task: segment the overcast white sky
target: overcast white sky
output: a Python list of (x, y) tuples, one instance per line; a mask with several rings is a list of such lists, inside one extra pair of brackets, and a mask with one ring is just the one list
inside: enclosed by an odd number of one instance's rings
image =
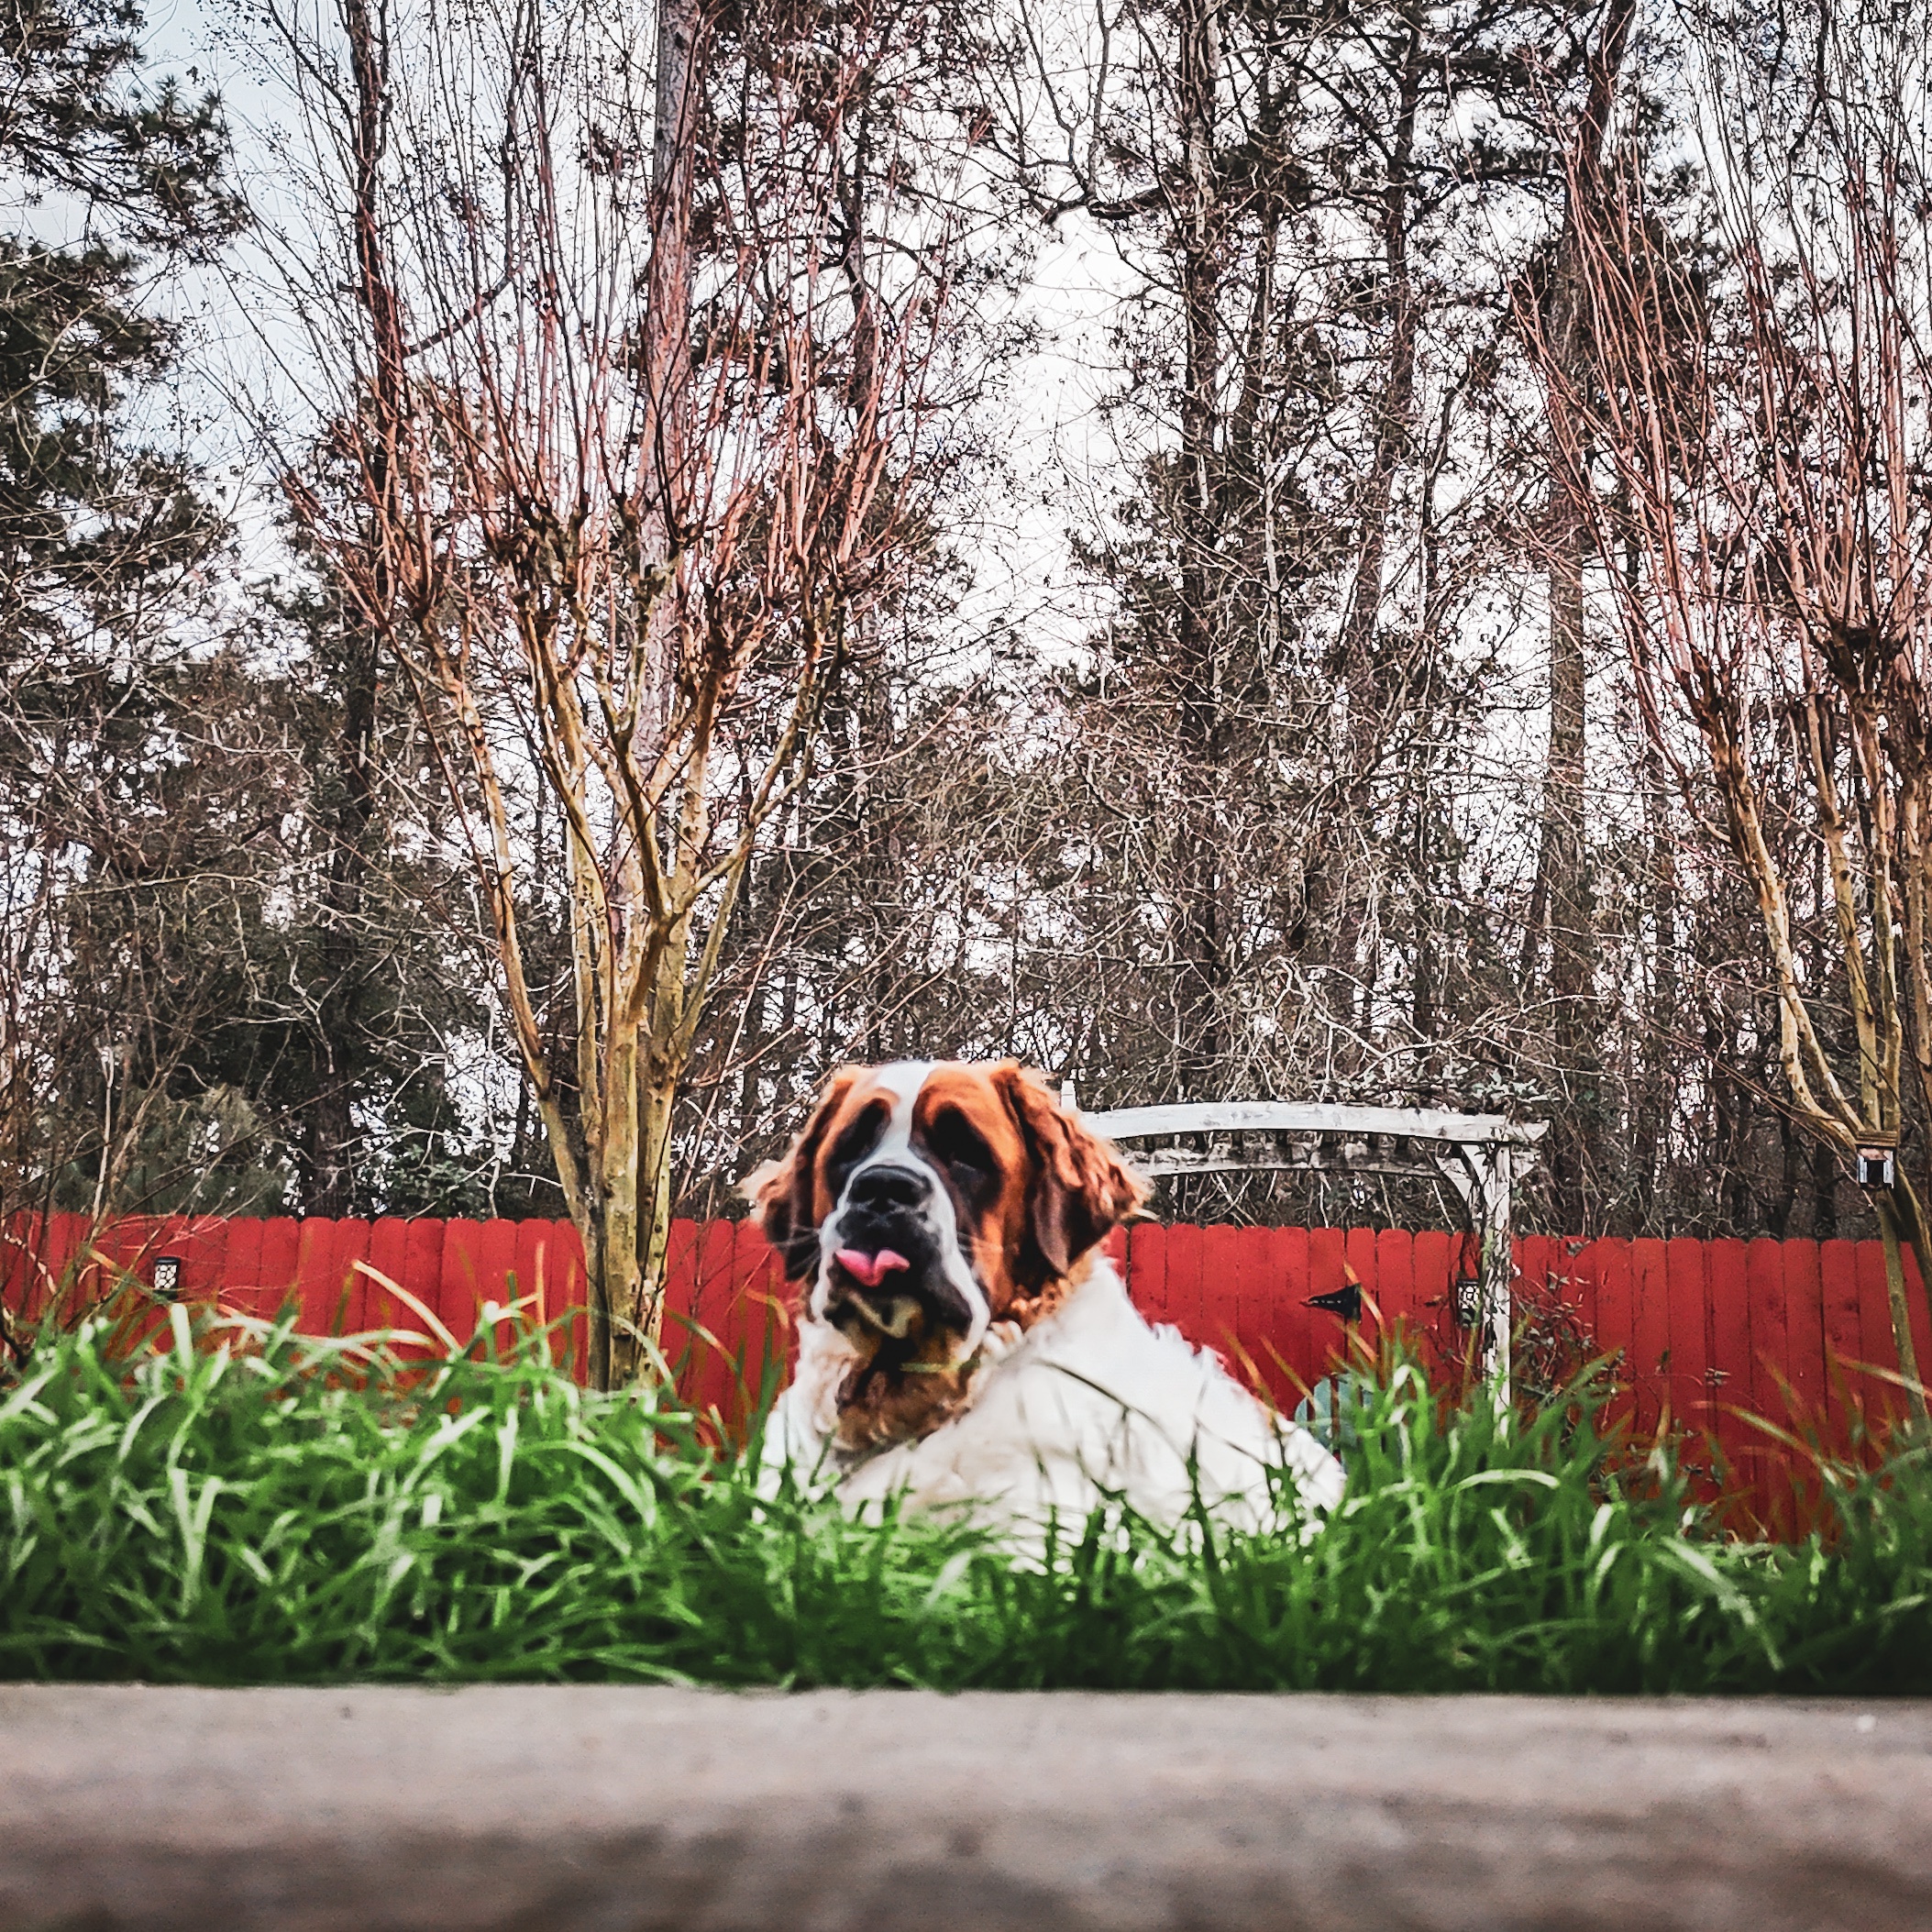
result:
[[(1078, 215), (1042, 237), (1026, 304), (1042, 324), (1043, 348), (1014, 373), (1010, 413), (1001, 417), (1012, 488), (993, 499), (977, 553), (977, 586), (959, 615), (966, 634), (1005, 620), (1017, 624), (1036, 647), (1054, 654), (1089, 632), (1098, 611), (1091, 591), (1070, 580), (1065, 533), (1070, 507), (1103, 485), (1115, 451), (1095, 411), (1107, 368), (1103, 339), (1129, 279), (1109, 238)], [(222, 391), (225, 379), (255, 387), (270, 381), (278, 330), (270, 294), (253, 288), (246, 243), (225, 272), (196, 276), (156, 293), (168, 308), (191, 322), (207, 376), (192, 382), (182, 403), (196, 425), (198, 446), (218, 467), (219, 481), (259, 566), (272, 569), (277, 550), (269, 522), (267, 465), (249, 448), (246, 425)], [(276, 199), (270, 135), (280, 127), (287, 104), (254, 75), (241, 51), (242, 17), (234, 0), (151, 0), (147, 46), (155, 69), (221, 91), (250, 199), (259, 207)]]
[[(1009, 624), (1043, 657), (1072, 648), (1104, 618), (1104, 602), (1070, 570), (1066, 530), (1105, 499), (1117, 471), (1117, 449), (1096, 405), (1113, 375), (1106, 338), (1132, 282), (1107, 233), (1076, 214), (1040, 236), (1025, 304), (1041, 324), (1042, 347), (1014, 373), (1009, 410), (996, 420), (1012, 484), (988, 502), (986, 525), (970, 544), (978, 582), (958, 617), (959, 641), (967, 646), (993, 626)], [(245, 420), (222, 392), (222, 378), (254, 388), (268, 381), (280, 340), (268, 276), (253, 287), (246, 242), (230, 269), (166, 292), (192, 318), (209, 374), (185, 396), (258, 568), (273, 569), (279, 554), (269, 465), (248, 446)], [(155, 66), (222, 91), (250, 199), (274, 215), (273, 138), (287, 119), (287, 103), (250, 73), (239, 0), (153, 0), (148, 45)], [(1492, 601), (1480, 619), (1492, 640), (1499, 625), (1508, 635), (1505, 660), (1512, 668), (1495, 690), (1489, 742), (1474, 755), (1499, 778), (1540, 763), (1540, 598), (1532, 591), (1514, 619)], [(1614, 705), (1598, 705), (1595, 715), (1616, 730)], [(1498, 797), (1503, 820), (1515, 815)]]

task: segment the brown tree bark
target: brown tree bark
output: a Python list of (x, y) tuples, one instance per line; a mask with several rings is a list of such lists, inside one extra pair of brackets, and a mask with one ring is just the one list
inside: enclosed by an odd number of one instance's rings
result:
[[(328, 825), (329, 860), (321, 905), (320, 966), (323, 989), (316, 1021), (321, 1065), (306, 1125), (307, 1180), (304, 1212), (342, 1218), (353, 1212), (356, 1192), (353, 1161), (356, 1044), (352, 1038), (359, 1001), (359, 933), (370, 861), (366, 843), (374, 803), (378, 640), (384, 620), (346, 612), (342, 631), (343, 705), (337, 769), (338, 798)], [(381, 177), (390, 100), (390, 22), (384, 0), (338, 0), (351, 84), (348, 110), (352, 239), (358, 271), (357, 297), (367, 314), (378, 421), (394, 422), (402, 404), (405, 351), (400, 309), (384, 249)], [(379, 436), (372, 447), (368, 478), (381, 505), (375, 523), (394, 507), (394, 444)], [(367, 597), (392, 613), (398, 587), (385, 545), (372, 541)]]
[[(1526, 936), (1522, 975), (1527, 997), (1540, 979), (1549, 1009), (1554, 1069), (1567, 1091), (1549, 1142), (1553, 1211), (1565, 1231), (1586, 1232), (1587, 1170), (1601, 1111), (1595, 910), (1586, 838), (1587, 657), (1583, 579), (1592, 516), (1574, 459), (1578, 429), (1567, 413), (1587, 350), (1584, 329), (1583, 250), (1598, 218), (1606, 140), (1636, 10), (1636, 0), (1606, 0), (1587, 67), (1585, 95), (1571, 137), (1564, 217), (1540, 330), (1546, 351), (1571, 377), (1545, 390), (1549, 414), (1546, 501), (1542, 535), (1548, 589), (1547, 678), (1549, 740), (1544, 770), (1538, 867)], [(1548, 966), (1539, 972), (1539, 954), (1547, 939)]]
[(1386, 698), (1373, 644), (1381, 610), (1395, 477), (1411, 439), (1419, 316), (1409, 263), (1409, 204), (1417, 118), (1423, 77), (1422, 15), (1417, 0), (1405, 0), (1406, 34), (1398, 72), (1397, 121), (1386, 175), (1382, 230), (1390, 338), (1387, 370), (1363, 491), (1355, 566), (1338, 643), (1338, 662), (1349, 693), (1351, 784), (1360, 811), (1367, 808), (1367, 789), (1378, 752)]
[(353, 1214), (356, 1202), (353, 1108), (362, 1046), (359, 1038), (362, 918), (370, 865), (368, 837), (375, 799), (378, 677), (376, 637), (365, 624), (350, 619), (343, 635), (341, 723), (337, 758), (337, 798), (327, 822), (329, 858), (320, 902), (319, 965), (322, 988), (315, 1024), (319, 1059), (316, 1093), (307, 1110), (305, 1214), (338, 1219)]
[(1217, 1098), (1224, 1055), (1222, 1010), (1227, 986), (1224, 838), (1220, 805), (1225, 756), (1219, 570), (1219, 458), (1217, 433), (1220, 419), (1220, 303), (1224, 214), (1215, 127), (1222, 56), (1219, 0), (1181, 0), (1176, 90), (1182, 180), (1176, 209), (1185, 352), (1180, 415), (1180, 567), (1176, 635), (1179, 765), (1176, 780), (1183, 800), (1176, 957), (1176, 1066), (1190, 1098)]

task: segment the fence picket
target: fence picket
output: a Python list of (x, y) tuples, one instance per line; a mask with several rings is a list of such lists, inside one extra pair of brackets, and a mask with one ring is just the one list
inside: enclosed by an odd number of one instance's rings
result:
[(50, 1300), (63, 1296), (67, 1307), (86, 1300), (86, 1287), (82, 1279), (85, 1260), (89, 1217), (77, 1213), (64, 1212), (49, 1216), (49, 1247), (46, 1286)]
[[(513, 1280), (517, 1308), (525, 1321), (547, 1328), (554, 1318), (562, 1312), (557, 1271), (550, 1266), (550, 1248), (556, 1238), (558, 1223), (529, 1220), (518, 1223), (513, 1256)], [(553, 1333), (550, 1347), (560, 1351), (561, 1337)]]
[(238, 1219), (228, 1223), (226, 1248), (214, 1297), (225, 1313), (251, 1318), (262, 1315), (261, 1252), (265, 1225), (261, 1220)]
[(1660, 1423), (1670, 1346), (1666, 1243), (1662, 1241), (1639, 1239), (1631, 1243), (1633, 1301), (1631, 1352), (1635, 1423), (1639, 1440), (1646, 1442), (1653, 1437)]
[[(509, 1278), (515, 1266), (517, 1223), (502, 1220), (491, 1220), (481, 1224), (471, 1256), (473, 1260), (476, 1314), (471, 1324), (471, 1333), (480, 1325), (481, 1306), (487, 1301), (506, 1307), (511, 1297)], [(500, 1352), (510, 1345), (513, 1330), (508, 1319), (494, 1324), (494, 1345)]]
[(260, 1295), (257, 1305), (262, 1318), (277, 1319), (295, 1297), (300, 1253), (301, 1222), (291, 1217), (276, 1217), (264, 1223), (260, 1257)]
[(298, 1310), (298, 1324), (303, 1332), (315, 1336), (329, 1333), (337, 1296), (332, 1275), (335, 1222), (318, 1217), (300, 1221), (293, 1294)]
[(332, 1291), (330, 1319), (343, 1333), (356, 1333), (368, 1325), (364, 1319), (368, 1299), (368, 1279), (358, 1264), (369, 1258), (374, 1225), (363, 1218), (344, 1218), (335, 1221), (332, 1263)]
[(1706, 1276), (1705, 1242), (1679, 1236), (1665, 1244), (1670, 1330), (1670, 1373), (1666, 1386), (1672, 1412), (1681, 1426), (1701, 1436), (1710, 1429), (1708, 1371), (1711, 1356), (1709, 1331), (1710, 1312)]
[[(443, 1265), (450, 1222), (416, 1218), (408, 1221), (401, 1265), (393, 1278), (428, 1309), (437, 1321), (449, 1328), (441, 1312)], [(425, 1345), (430, 1352), (440, 1352), (434, 1329), (407, 1301), (400, 1301), (394, 1316), (400, 1326), (428, 1337)]]
[[(1882, 1243), (1877, 1241), (1855, 1243), (1855, 1264), (1859, 1297), (1861, 1362), (1868, 1371), (1896, 1372), (1900, 1363), (1893, 1326)], [(1883, 1380), (1882, 1375), (1867, 1373), (1857, 1380), (1868, 1419), (1875, 1425), (1904, 1414), (1904, 1397), (1896, 1385)]]
[(1278, 1407), (1291, 1416), (1316, 1376), (1312, 1350), (1313, 1322), (1317, 1313), (1305, 1306), (1310, 1288), (1309, 1242), (1306, 1229), (1265, 1230), (1274, 1295), (1257, 1324), (1255, 1352)]
[(1606, 1430), (1621, 1426), (1634, 1428), (1634, 1383), (1636, 1365), (1633, 1334), (1635, 1313), (1635, 1284), (1633, 1258), (1628, 1243), (1605, 1244), (1596, 1268), (1599, 1317), (1599, 1346), (1606, 1355), (1614, 1357), (1616, 1393), (1603, 1413)]
[(377, 1275), (400, 1283), (404, 1281), (409, 1263), (412, 1221), (400, 1217), (381, 1217), (371, 1225), (365, 1270), (358, 1273), (359, 1301), (352, 1325), (357, 1330), (398, 1328), (421, 1330), (421, 1319), (389, 1292)]
[(1712, 1320), (1711, 1393), (1712, 1424), (1730, 1474), (1728, 1487), (1748, 1488), (1753, 1481), (1761, 1443), (1741, 1420), (1739, 1410), (1751, 1408), (1750, 1305), (1744, 1242), (1734, 1240), (1717, 1240), (1706, 1244), (1706, 1273)]
[(1560, 1264), (1563, 1280), (1562, 1293), (1565, 1302), (1574, 1309), (1585, 1332), (1594, 1339), (1599, 1330), (1597, 1273), (1602, 1243), (1597, 1242), (1564, 1242)]
[[(1792, 1419), (1791, 1386), (1787, 1363), (1787, 1297), (1783, 1256), (1779, 1242), (1761, 1238), (1749, 1243), (1746, 1264), (1753, 1354), (1750, 1410), (1781, 1429), (1788, 1428)], [(1792, 1518), (1792, 1491), (1783, 1459), (1772, 1452), (1772, 1438), (1754, 1430), (1765, 1448), (1759, 1461), (1760, 1474), (1754, 1485), (1768, 1526), (1788, 1526)]]
[(1165, 1319), (1199, 1342), (1211, 1340), (1203, 1326), (1201, 1228), (1186, 1223), (1171, 1225), (1166, 1231), (1165, 1275)]
[(1452, 1302), (1463, 1256), (1463, 1237), (1441, 1231), (1429, 1231), (1417, 1235), (1412, 1251), (1412, 1296), (1408, 1318), (1410, 1344), (1421, 1348), (1442, 1332), (1445, 1324), (1452, 1324)]
[(704, 1410), (715, 1409), (721, 1417), (729, 1414), (744, 1337), (738, 1311), (734, 1271), (734, 1229), (729, 1221), (712, 1221), (700, 1227), (695, 1299), (693, 1406)]
[[(1381, 1286), (1380, 1257), (1377, 1230), (1363, 1228), (1345, 1231), (1342, 1252), (1346, 1267), (1364, 1293), (1362, 1326), (1371, 1324), (1370, 1308), (1377, 1303)], [(1361, 1329), (1354, 1325), (1337, 1323), (1329, 1332), (1330, 1355), (1325, 1359), (1324, 1367), (1346, 1365), (1353, 1357)]]
[(1862, 1341), (1856, 1247), (1850, 1242), (1834, 1241), (1821, 1244), (1819, 1266), (1821, 1286), (1826, 1399), (1834, 1439), (1845, 1440), (1850, 1417), (1857, 1409), (1854, 1364), (1862, 1360)]
[(1526, 1235), (1517, 1239), (1513, 1259), (1512, 1284), (1525, 1299), (1542, 1300), (1550, 1294), (1552, 1276), (1561, 1275), (1560, 1243), (1548, 1235)]
[(1399, 1325), (1415, 1326), (1417, 1237), (1404, 1231), (1387, 1230), (1376, 1234), (1374, 1245), (1374, 1267), (1373, 1286), (1374, 1314), (1364, 1311), (1363, 1336), (1371, 1347), (1377, 1345), (1382, 1333), (1390, 1331)]
[(734, 1427), (743, 1425), (747, 1404), (756, 1404), (767, 1381), (776, 1374), (788, 1375), (795, 1355), (796, 1333), (789, 1313), (790, 1295), (778, 1256), (753, 1219), (736, 1223), (734, 1259), (736, 1279), (741, 1285), (738, 1300), (741, 1331), (745, 1337), (744, 1383), (735, 1389), (730, 1417)]
[(1916, 1261), (1908, 1247), (1903, 1257), (1910, 1319), (1921, 1382), (1932, 1383), (1932, 1309), (1928, 1309), (1926, 1294), (1921, 1281)]
[(686, 1218), (671, 1221), (667, 1239), (661, 1347), (683, 1387), (696, 1372), (700, 1346), (695, 1328), (700, 1319), (699, 1303), (698, 1245), (699, 1224)]
[(1201, 1229), (1201, 1318), (1197, 1338), (1211, 1346), (1237, 1368), (1241, 1331), (1240, 1281), (1243, 1262), (1243, 1238), (1252, 1231), (1220, 1224)]
[(1262, 1313), (1275, 1291), (1272, 1256), (1265, 1229), (1237, 1228), (1227, 1231), (1237, 1238), (1228, 1245), (1229, 1289), (1226, 1302), (1228, 1338), (1221, 1345), (1241, 1380), (1261, 1392), (1270, 1392), (1264, 1363), (1254, 1352), (1253, 1340)]
[(1560, 1297), (1563, 1259), (1562, 1243), (1547, 1236), (1525, 1236), (1517, 1240), (1513, 1260), (1512, 1288), (1517, 1319), (1520, 1322), (1526, 1310), (1542, 1308)]
[(571, 1314), (562, 1332), (572, 1371), (580, 1381), (588, 1381), (589, 1363), (588, 1283), (582, 1240), (573, 1223), (558, 1222), (551, 1247), (558, 1273), (559, 1306)]
[[(208, 1308), (219, 1302), (227, 1287), (230, 1244), (242, 1223), (204, 1215), (129, 1222), (128, 1237), (119, 1240), (113, 1230), (94, 1230), (91, 1250), (105, 1265), (106, 1274), (121, 1268), (151, 1285), (154, 1260), (166, 1253), (182, 1261), (179, 1299)], [(97, 1296), (115, 1286), (95, 1264), (89, 1292)], [(259, 1231), (254, 1243), (259, 1254)]]
[(0, 1308), (25, 1321), (31, 1321), (39, 1314), (42, 1297), (40, 1258), (44, 1242), (44, 1218), (37, 1212), (20, 1211), (0, 1220)]
[[(1345, 1231), (1330, 1227), (1308, 1230), (1308, 1283), (1304, 1297), (1333, 1293), (1347, 1286), (1348, 1252)], [(1330, 1374), (1334, 1361), (1343, 1351), (1342, 1324), (1335, 1314), (1318, 1308), (1307, 1308), (1308, 1330), (1304, 1373), (1311, 1383)]]
[(1807, 1426), (1824, 1419), (1826, 1401), (1824, 1313), (1819, 1247), (1814, 1242), (1783, 1243), (1786, 1292), (1786, 1339), (1788, 1373), (1798, 1415)]
[(1157, 1221), (1135, 1222), (1129, 1231), (1126, 1279), (1132, 1299), (1148, 1320), (1156, 1323), (1166, 1320), (1165, 1266), (1165, 1227)]
[(467, 1343), (475, 1333), (483, 1291), (480, 1271), (480, 1252), (486, 1224), (473, 1219), (456, 1218), (444, 1221), (442, 1244), (436, 1264), (434, 1297), (424, 1297), (458, 1343)]

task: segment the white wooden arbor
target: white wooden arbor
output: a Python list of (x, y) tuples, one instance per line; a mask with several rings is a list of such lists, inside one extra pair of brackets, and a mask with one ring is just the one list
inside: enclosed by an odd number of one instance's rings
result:
[[(1512, 1319), (1512, 1196), (1514, 1180), (1534, 1165), (1536, 1144), (1548, 1122), (1517, 1122), (1501, 1116), (1374, 1107), (1259, 1100), (1168, 1104), (1080, 1115), (1090, 1131), (1131, 1148), (1142, 1171), (1153, 1177), (1195, 1173), (1288, 1170), (1321, 1174), (1377, 1174), (1442, 1179), (1459, 1193), (1480, 1246), (1479, 1272), (1456, 1313), (1465, 1326), (1480, 1327), (1483, 1369), (1496, 1377), (1507, 1400)], [(1062, 1103), (1077, 1111), (1073, 1082), (1062, 1085)], [(1184, 1139), (1197, 1144), (1152, 1144)]]

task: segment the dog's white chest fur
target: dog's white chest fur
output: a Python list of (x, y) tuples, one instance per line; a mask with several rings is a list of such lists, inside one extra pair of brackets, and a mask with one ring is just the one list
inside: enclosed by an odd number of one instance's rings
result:
[(1339, 1463), (1308, 1433), (1275, 1416), (1175, 1330), (1152, 1328), (1133, 1307), (1115, 1268), (1097, 1255), (1087, 1276), (1060, 1307), (979, 1370), (968, 1407), (923, 1439), (879, 1451), (838, 1474), (829, 1453), (837, 1388), (850, 1359), (839, 1338), (817, 1321), (805, 1321), (799, 1370), (775, 1407), (765, 1444), (767, 1465), (789, 1463), (802, 1480), (836, 1474), (838, 1496), (852, 1508), (900, 1494), (912, 1507), (975, 1504), (998, 1516), (1038, 1524), (1052, 1511), (1071, 1529), (1105, 1496), (1117, 1496), (1155, 1522), (1176, 1524), (1199, 1496), (1226, 1520), (1254, 1528), (1278, 1518), (1277, 1494), (1295, 1489), (1306, 1508), (1325, 1510), (1340, 1499), (1344, 1481)]

